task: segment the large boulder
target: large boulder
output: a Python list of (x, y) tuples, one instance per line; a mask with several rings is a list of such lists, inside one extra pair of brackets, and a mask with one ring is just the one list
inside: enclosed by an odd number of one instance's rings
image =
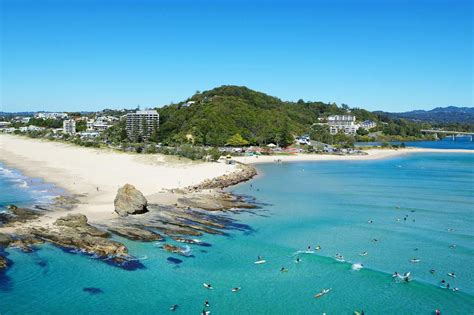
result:
[(132, 185), (126, 183), (123, 187), (119, 188), (117, 195), (114, 201), (115, 211), (121, 216), (126, 216), (130, 214), (140, 214), (148, 212), (147, 205), (147, 201), (143, 194)]

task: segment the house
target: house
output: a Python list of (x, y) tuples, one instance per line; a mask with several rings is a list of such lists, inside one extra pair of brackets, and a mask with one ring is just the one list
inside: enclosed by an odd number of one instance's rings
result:
[(354, 135), (359, 127), (359, 126), (355, 124), (356, 118), (355, 116), (351, 115), (331, 115), (333, 116), (329, 116), (327, 120), (328, 122), (330, 134), (334, 135), (340, 132), (341, 131), (346, 134), (349, 135)]
[(360, 128), (362, 128), (368, 130), (377, 126), (377, 125), (374, 121), (370, 120), (366, 120), (364, 121), (360, 124)]
[(311, 142), (309, 135), (303, 135), (301, 136), (296, 138), (296, 143), (297, 143), (301, 145), (309, 145), (311, 144), (310, 140)]

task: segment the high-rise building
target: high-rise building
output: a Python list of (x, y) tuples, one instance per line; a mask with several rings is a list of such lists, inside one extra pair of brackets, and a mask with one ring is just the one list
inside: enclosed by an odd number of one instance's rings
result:
[(137, 141), (140, 136), (143, 139), (149, 139), (152, 135), (159, 127), (159, 115), (156, 110), (145, 110), (141, 111), (137, 111), (134, 113), (128, 113), (127, 116), (126, 126), (127, 132), (129, 139)]
[(75, 120), (71, 119), (69, 120), (64, 120), (63, 123), (63, 132), (67, 134), (74, 135), (76, 132), (76, 124)]

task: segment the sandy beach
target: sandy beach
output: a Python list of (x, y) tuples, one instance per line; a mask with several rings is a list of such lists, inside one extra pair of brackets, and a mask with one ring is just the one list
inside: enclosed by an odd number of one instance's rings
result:
[[(64, 189), (70, 194), (79, 195), (80, 204), (72, 211), (85, 214), (91, 222), (99, 223), (117, 216), (114, 212), (113, 202), (118, 188), (129, 182), (154, 201), (165, 201), (166, 194), (156, 194), (165, 189), (181, 188), (198, 184), (206, 180), (236, 171), (236, 166), (223, 163), (212, 163), (194, 162), (176, 157), (157, 154), (151, 155), (142, 155), (116, 152), (109, 150), (86, 148), (68, 144), (8, 135), (0, 135), (0, 162), (9, 167), (16, 168), (29, 177), (41, 178)], [(413, 153), (439, 152), (463, 153), (474, 154), (472, 150), (446, 150), (408, 148), (396, 150), (388, 149), (379, 150), (375, 149), (367, 150), (367, 155), (348, 156), (328, 155), (313, 155), (309, 154), (248, 157), (236, 157), (237, 161), (248, 164), (272, 163), (279, 159), (283, 162), (337, 160), (363, 160), (380, 159)], [(49, 224), (65, 212), (57, 212), (40, 218), (35, 224)]]
[[(235, 165), (227, 165), (223, 163), (212, 163), (196, 162), (171, 156), (157, 155), (143, 155), (123, 153), (107, 150), (86, 148), (68, 144), (8, 135), (0, 135), (0, 162), (9, 167), (16, 168), (29, 177), (41, 178), (64, 189), (71, 194), (82, 195), (78, 198), (80, 203), (74, 211), (85, 214), (91, 222), (99, 222), (116, 217), (113, 204), (118, 188), (127, 183), (132, 184), (147, 197), (165, 189), (179, 188), (197, 184), (208, 178), (212, 178), (235, 171)], [(41, 218), (39, 223), (51, 223), (58, 217), (65, 214), (58, 212)]]
[(332, 161), (355, 160), (374, 160), (406, 155), (406, 154), (421, 153), (459, 153), (474, 154), (474, 150), (456, 149), (439, 149), (417, 148), (405, 148), (401, 149), (372, 149), (364, 150), (368, 155), (340, 155), (318, 154), (306, 154), (284, 155), (262, 156), (254, 156), (236, 157), (235, 160), (242, 163), (249, 164), (254, 164), (273, 163), (279, 160), (282, 162), (298, 162), (321, 161)]

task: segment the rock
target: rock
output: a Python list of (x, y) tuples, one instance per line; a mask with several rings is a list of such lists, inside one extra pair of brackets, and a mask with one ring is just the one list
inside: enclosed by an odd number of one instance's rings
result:
[(57, 226), (78, 227), (83, 227), (87, 225), (88, 220), (86, 216), (82, 214), (68, 214), (68, 215), (58, 218), (53, 224)]
[(0, 213), (0, 223), (6, 224), (11, 223), (20, 222), (24, 222), (32, 220), (38, 218), (40, 215), (40, 213), (36, 211), (30, 209), (24, 208), (20, 208), (14, 205), (10, 205), (6, 208), (10, 211), (6, 213)]
[(107, 258), (115, 256), (122, 257), (128, 257), (128, 251), (125, 245), (115, 241), (105, 238), (83, 234), (79, 231), (73, 228), (67, 227), (62, 227), (58, 232), (50, 229), (40, 228), (30, 228), (29, 230), (30, 234), (36, 237), (62, 247), (72, 249), (77, 249), (89, 254), (98, 256), (100, 258)]
[(225, 188), (248, 180), (252, 178), (257, 175), (257, 171), (254, 167), (240, 163), (239, 164), (239, 170), (234, 172), (210, 179), (206, 180), (199, 184), (191, 186), (184, 188), (191, 191), (197, 191), (207, 189)]
[(11, 236), (10, 236), (6, 234), (0, 233), (0, 246), (7, 247), (9, 245), (12, 240)]
[(69, 214), (65, 216), (58, 218), (53, 224), (60, 227), (67, 227), (76, 228), (77, 232), (83, 234), (87, 234), (91, 236), (100, 237), (108, 237), (111, 235), (107, 231), (101, 230), (87, 223), (88, 221), (87, 217), (82, 214)]
[(15, 247), (26, 253), (32, 252), (34, 250), (33, 245), (40, 244), (44, 243), (45, 242), (37, 238), (33, 237), (29, 235), (18, 235), (18, 239), (14, 240), (10, 243), (10, 247)]
[(131, 240), (144, 241), (148, 242), (153, 241), (162, 241), (164, 238), (159, 234), (145, 229), (141, 229), (136, 227), (111, 227), (113, 228), (109, 228), (109, 231), (113, 233)]
[(119, 188), (117, 195), (114, 201), (115, 211), (121, 216), (126, 216), (130, 214), (140, 214), (148, 212), (147, 207), (147, 201), (143, 194), (132, 185), (126, 183), (123, 187)]
[(1, 271), (7, 268), (8, 264), (6, 258), (5, 258), (2, 256), (0, 256), (0, 271)]
[(184, 256), (188, 256), (186, 249), (176, 246), (168, 244), (164, 244), (162, 248), (167, 251), (173, 253), (178, 254)]

